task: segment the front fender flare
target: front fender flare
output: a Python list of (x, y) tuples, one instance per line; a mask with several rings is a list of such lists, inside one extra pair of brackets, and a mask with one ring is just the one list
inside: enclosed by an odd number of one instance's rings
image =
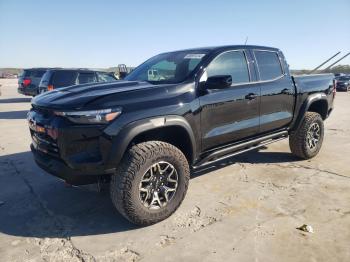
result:
[(107, 163), (108, 167), (114, 167), (118, 165), (121, 160), (131, 141), (138, 135), (146, 131), (163, 127), (176, 126), (181, 127), (185, 129), (189, 137), (191, 142), (192, 152), (192, 157), (191, 161), (193, 162), (197, 151), (194, 133), (190, 125), (183, 116), (179, 116), (170, 115), (166, 116), (162, 116), (149, 118), (135, 121), (128, 124), (123, 127), (119, 132), (112, 140), (112, 144)]

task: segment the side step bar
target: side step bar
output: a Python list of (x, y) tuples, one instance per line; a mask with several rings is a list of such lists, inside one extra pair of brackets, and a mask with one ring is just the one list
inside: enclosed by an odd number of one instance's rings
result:
[(245, 152), (259, 148), (264, 146), (284, 139), (288, 137), (288, 131), (281, 131), (276, 133), (257, 138), (249, 141), (237, 144), (232, 145), (228, 147), (220, 149), (209, 154), (197, 162), (193, 167), (194, 170), (200, 167), (206, 166), (211, 164), (231, 157)]

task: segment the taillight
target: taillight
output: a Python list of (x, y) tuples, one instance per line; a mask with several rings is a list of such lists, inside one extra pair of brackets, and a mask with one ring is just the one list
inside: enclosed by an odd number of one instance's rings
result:
[(48, 85), (47, 89), (48, 91), (52, 91), (54, 88), (54, 86), (52, 85)]
[(333, 81), (333, 93), (336, 94), (337, 85), (337, 81), (335, 78)]
[(27, 78), (23, 79), (22, 85), (25, 87), (29, 86), (31, 83), (31, 79), (30, 78)]

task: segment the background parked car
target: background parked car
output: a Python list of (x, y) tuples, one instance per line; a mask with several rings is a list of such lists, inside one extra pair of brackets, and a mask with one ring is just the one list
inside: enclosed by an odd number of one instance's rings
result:
[(47, 70), (47, 68), (32, 68), (30, 69), (24, 69), (22, 73), (20, 75), (18, 79), (18, 93), (23, 94), (29, 96), (34, 96), (38, 94), (39, 94), (39, 92), (38, 87), (42, 77), (45, 73)]
[(42, 93), (56, 89), (74, 85), (89, 83), (100, 82), (108, 82), (115, 81), (118, 79), (111, 73), (91, 70), (85, 69), (51, 69), (46, 71), (46, 72), (43, 76), (39, 85), (39, 92)]
[(336, 78), (337, 82), (337, 86), (336, 84), (337, 91), (344, 91), (346, 92), (350, 90), (350, 77), (349, 75), (347, 76), (341, 76)]

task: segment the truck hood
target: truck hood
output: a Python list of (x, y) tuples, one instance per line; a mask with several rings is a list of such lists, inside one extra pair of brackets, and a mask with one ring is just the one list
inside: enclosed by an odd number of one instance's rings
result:
[(81, 109), (88, 106), (91, 103), (97, 100), (110, 95), (115, 95), (119, 93), (123, 93), (143, 89), (147, 89), (151, 88), (160, 87), (157, 85), (153, 85), (147, 82), (129, 81), (115, 81), (117, 82), (99, 83), (94, 83), (72, 86), (64, 88), (51, 91), (40, 95), (33, 98), (32, 103), (33, 106), (56, 109), (74, 110)]

